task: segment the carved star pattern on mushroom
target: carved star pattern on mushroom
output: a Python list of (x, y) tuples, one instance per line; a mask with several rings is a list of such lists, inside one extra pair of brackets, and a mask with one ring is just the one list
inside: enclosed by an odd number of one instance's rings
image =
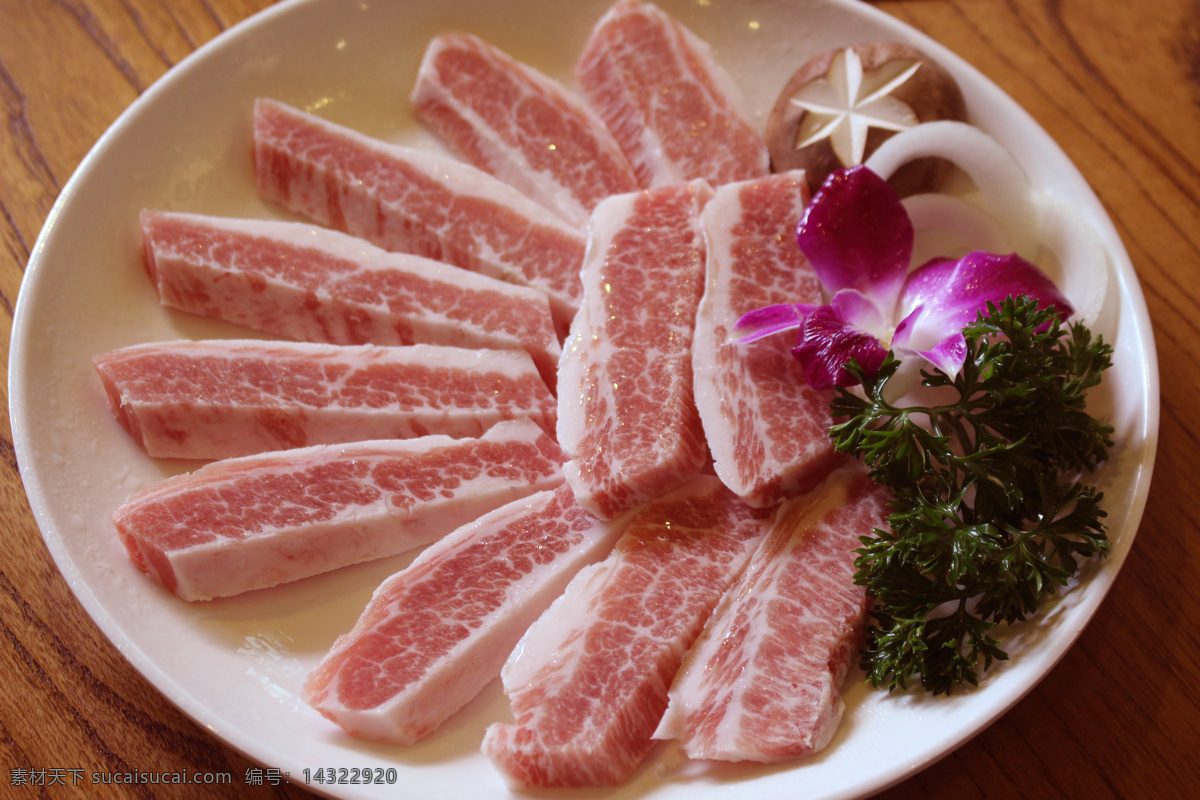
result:
[(854, 50), (847, 48), (835, 54), (825, 78), (810, 81), (789, 102), (807, 112), (798, 130), (795, 147), (801, 149), (828, 137), (839, 162), (848, 167), (862, 164), (869, 129), (875, 127), (899, 132), (918, 124), (918, 117), (909, 105), (892, 96), (892, 92), (911, 78), (921, 65), (920, 61), (895, 59), (884, 63), (877, 69), (864, 71), (860, 57)]

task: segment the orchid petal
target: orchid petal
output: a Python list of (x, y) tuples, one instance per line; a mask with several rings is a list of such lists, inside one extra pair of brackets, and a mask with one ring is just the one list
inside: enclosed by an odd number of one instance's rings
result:
[(908, 216), (892, 188), (881, 177), (860, 166), (837, 171), (830, 175), (806, 208), (797, 229), (797, 241), (826, 290), (832, 294), (851, 287), (873, 297), (882, 308), (891, 308), (903, 284), (912, 252), (914, 232)]
[(812, 304), (779, 304), (757, 308), (745, 314), (735, 322), (735, 329), (744, 332), (735, 340), (739, 343), (751, 342), (784, 331), (799, 328), (805, 318), (816, 306)]
[(855, 289), (843, 289), (834, 294), (829, 303), (835, 309), (842, 320), (864, 332), (869, 333), (879, 339), (887, 338), (890, 334), (891, 318), (891, 308), (884, 312), (873, 298)]
[(893, 345), (900, 347), (906, 347), (911, 337), (912, 332), (924, 311), (924, 305), (919, 305), (898, 323), (892, 338)]
[(867, 375), (875, 375), (887, 353), (876, 338), (847, 323), (832, 305), (824, 305), (817, 308), (805, 318), (793, 354), (803, 365), (808, 383), (814, 388), (820, 390), (853, 385), (857, 382), (844, 366), (852, 359), (856, 360)]
[(974, 321), (980, 311), (985, 311), (988, 302), (999, 303), (1008, 297), (1024, 295), (1037, 300), (1044, 307), (1053, 306), (1064, 319), (1074, 311), (1054, 284), (1040, 269), (1016, 255), (1001, 256), (975, 251), (959, 260), (935, 259), (914, 271), (909, 277), (902, 292), (899, 310), (902, 315), (919, 306), (923, 307), (923, 313), (914, 323), (906, 341), (918, 352), (944, 340)]
[(951, 378), (955, 378), (965, 362), (967, 353), (966, 339), (961, 330), (945, 338), (931, 349), (915, 352), (939, 370)]

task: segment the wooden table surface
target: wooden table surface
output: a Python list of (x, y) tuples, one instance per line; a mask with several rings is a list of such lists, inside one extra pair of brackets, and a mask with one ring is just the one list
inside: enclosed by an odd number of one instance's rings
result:
[[(1148, 507), (1131, 555), (1100, 612), (1070, 652), (1040, 685), (1005, 716), (954, 753), (881, 795), (887, 798), (1184, 798), (1200, 793), (1200, 588), (1199, 473), (1200, 351), (1197, 341), (1200, 203), (1200, 5), (1194, 0), (1118, 3), (1107, 0), (885, 0), (875, 5), (936, 39), (967, 59), (1018, 101), (1057, 140), (1095, 188), (1123, 238), (1146, 294), (1162, 365), (1161, 441)], [(0, 437), (0, 614), (0, 797), (82, 797), (86, 784), (72, 790), (11, 785), (16, 770), (149, 771), (227, 771), (237, 778), (232, 788), (107, 787), (104, 797), (306, 797), (299, 786), (247, 788), (240, 779), (254, 764), (181, 714), (121, 658), (77, 603), (49, 557), (26, 502), (8, 424)], [(0, 238), (1, 352), (7, 354), (14, 306), (30, 252), (57, 194), (94, 142), (134, 98), (192, 50), (271, 2), (261, 0), (0, 0)]]

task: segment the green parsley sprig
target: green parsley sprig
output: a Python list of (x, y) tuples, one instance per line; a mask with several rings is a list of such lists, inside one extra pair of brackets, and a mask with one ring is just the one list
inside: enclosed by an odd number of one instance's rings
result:
[(856, 562), (856, 582), (866, 586), (875, 603), (861, 662), (872, 685), (902, 688), (916, 675), (924, 687), (937, 695), (978, 681), (979, 670), (1007, 657), (992, 629), (998, 624), (1026, 619), (1075, 575), (1081, 562), (1109, 551), (1100, 492), (1080, 479), (1107, 458), (1114, 430), (1086, 412), (1086, 395), (1111, 364), (1112, 348), (1079, 323), (1065, 327), (1054, 313), (1025, 298), (1009, 298), (998, 306), (991, 303), (964, 332), (968, 349), (964, 367), (954, 379), (938, 371), (923, 371), (923, 382), (940, 401), (926, 406), (896, 406), (884, 397), (899, 364), (890, 353), (877, 374), (868, 378), (853, 361), (848, 367), (861, 382), (861, 394), (840, 387), (832, 406), (834, 444), (839, 451), (857, 455), (869, 468), (873, 479), (893, 490), (889, 528), (863, 538)]

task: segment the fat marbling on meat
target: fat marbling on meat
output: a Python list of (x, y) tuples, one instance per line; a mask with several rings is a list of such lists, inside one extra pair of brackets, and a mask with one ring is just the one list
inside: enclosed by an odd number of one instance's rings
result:
[(409, 566), (381, 583), (352, 630), (340, 638), (304, 684), (303, 699), (355, 737), (408, 745), (432, 733), (498, 675), (507, 656), (526, 629), (559, 594), (579, 569), (606, 556), (625, 523), (599, 520), (578, 506), (569, 488), (562, 485), (507, 504), (458, 529), (427, 548)]
[(546, 292), (562, 331), (579, 305), (578, 273), (585, 249), (585, 233), (499, 179), (449, 156), (389, 143), (270, 99), (259, 99), (254, 108), (254, 158), (256, 183), (260, 195), (314, 222), (364, 239), (385, 250), (423, 256), (502, 280), (531, 286)]
[(387, 252), (353, 236), (303, 223), (266, 220), (249, 220), (146, 210), (142, 215), (144, 263), (163, 304), (190, 313), (225, 320), (274, 336), (303, 341), (343, 344), (409, 345), (422, 343), (465, 347), (527, 350), (552, 389), (560, 346), (545, 293), (415, 255)]
[(713, 476), (699, 475), (677, 490), (639, 507), (612, 552), (604, 561), (579, 571), (564, 593), (526, 632), (503, 669), (502, 679), (515, 722), (492, 724), (485, 735), (482, 749), (509, 783), (518, 787), (570, 787), (615, 785), (628, 779), (655, 745), (651, 737), (667, 704), (667, 690), (686, 650), (699, 633), (714, 606), (742, 569), (769, 526), (772, 512), (747, 506)]
[(809, 386), (800, 363), (790, 355), (796, 336), (792, 330), (740, 345), (734, 323), (744, 314), (764, 306), (789, 303), (821, 303), (821, 288), (815, 273), (795, 242), (795, 231), (809, 195), (802, 170), (720, 186), (702, 214), (707, 247), (705, 292), (698, 309), (692, 360), (695, 376), (695, 397), (716, 472), (732, 490), (753, 506), (770, 506), (812, 487), (841, 461), (828, 434), (833, 390), (819, 391)]
[(780, 505), (778, 518), (740, 577), (725, 595), (689, 652), (670, 689), (670, 702), (655, 738), (675, 738), (690, 758), (730, 761), (778, 762), (803, 757), (826, 747), (845, 712), (840, 689), (860, 644), (869, 605), (865, 587), (854, 584), (856, 548), (878, 528), (886, 527), (889, 493), (869, 478), (866, 468), (856, 462), (833, 473), (819, 488)]
[(221, 459), (309, 445), (442, 434), (454, 437), (477, 437), (497, 422), (525, 417), (554, 434), (557, 403), (525, 350), (470, 349), (431, 345), (392, 346), (346, 345), (250, 340), (179, 340), (135, 345), (104, 353), (93, 359), (115, 417), (150, 456), (158, 458)]
[(609, 130), (587, 105), (554, 80), (476, 36), (464, 33), (450, 33), (435, 37), (427, 48), (411, 99), (417, 115), (466, 161), (500, 178), (577, 226), (583, 227), (595, 206), (606, 197), (640, 188), (634, 171)]
[(703, 289), (704, 241), (699, 219), (712, 190), (705, 182), (699, 181), (609, 197), (596, 208), (590, 228), (589, 248), (582, 275), (584, 298), (562, 349), (558, 376), (559, 392), (558, 438), (570, 460), (563, 470), (582, 505), (606, 519), (680, 485), (703, 468), (709, 457), (693, 395), (691, 352), (696, 310)]
[(617, 138), (643, 186), (652, 187), (701, 178), (715, 185), (767, 175), (769, 158), (765, 142), (744, 110), (741, 90), (717, 60), (710, 46), (655, 5), (635, 0), (619, 0), (597, 23), (578, 60), (575, 72), (589, 102)]
[(352, 564), (394, 555), (429, 543), (498, 506), (540, 490), (560, 486), (562, 453), (552, 437), (528, 419), (499, 423), (479, 438), (455, 439), (439, 435), (403, 440), (378, 440), (286, 450), (207, 463), (194, 472), (173, 476), (130, 497), (112, 514), (114, 524), (134, 566), (184, 600), (204, 600), (278, 585)]

